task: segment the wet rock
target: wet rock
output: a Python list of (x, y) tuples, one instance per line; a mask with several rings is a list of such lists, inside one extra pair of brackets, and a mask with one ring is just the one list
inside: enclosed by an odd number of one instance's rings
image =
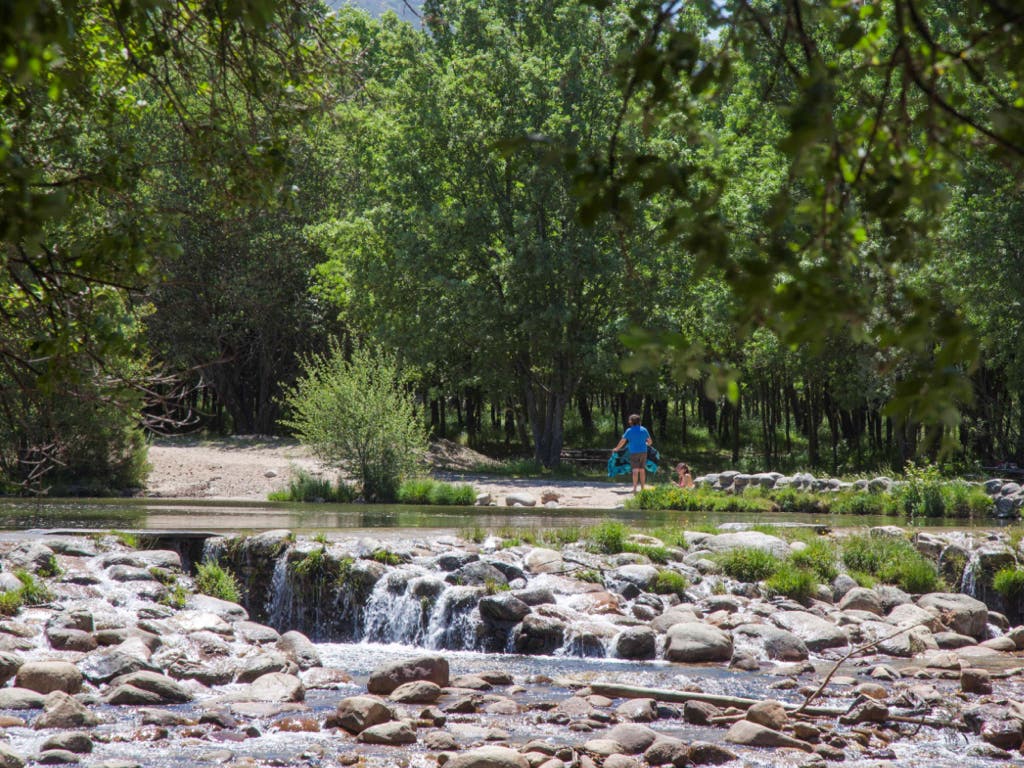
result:
[[(170, 677), (180, 680), (194, 680), (206, 686), (224, 685), (233, 681), (236, 676), (236, 669), (228, 664), (215, 664), (179, 659), (167, 666), (167, 672)], [(248, 680), (239, 682), (252, 682), (258, 675)]]
[(336, 689), (353, 683), (352, 677), (342, 669), (318, 667), (305, 671), (301, 676), (306, 689)]
[(376, 669), (369, 677), (367, 688), (370, 693), (389, 694), (401, 684), (418, 680), (426, 680), (443, 687), (449, 685), (449, 666), (447, 660), (441, 655), (425, 655), (409, 660), (392, 662)]
[(45, 739), (40, 748), (42, 750), (59, 749), (78, 754), (85, 754), (93, 752), (93, 742), (88, 733), (77, 731), (69, 731), (52, 735)]
[(99, 722), (99, 718), (73, 697), (61, 691), (54, 691), (46, 696), (44, 700), (44, 712), (39, 715), (33, 723), (33, 727), (38, 730), (50, 728), (69, 729), (96, 726)]
[(104, 697), (104, 702), (113, 706), (125, 705), (129, 706), (142, 705), (149, 706), (167, 703), (159, 694), (130, 685), (119, 685), (112, 688)]
[(736, 669), (746, 671), (757, 671), (760, 667), (760, 663), (756, 657), (750, 653), (740, 652), (735, 652), (728, 666), (732, 669)]
[(667, 634), (667, 644), (664, 655), (666, 660), (685, 663), (694, 663), (720, 661), (728, 661), (732, 657), (733, 643), (730, 635), (714, 627), (699, 623), (680, 623), (670, 628)]
[(82, 674), (75, 665), (64, 661), (39, 661), (25, 663), (18, 670), (15, 681), (16, 686), (41, 693), (46, 694), (56, 691), (62, 691), (66, 693), (76, 693), (81, 689), (82, 679)]
[(639, 699), (631, 699), (624, 702), (616, 708), (615, 713), (620, 719), (634, 722), (647, 723), (652, 722), (658, 719), (658, 710), (657, 703), (654, 699), (644, 698)]
[(713, 718), (721, 715), (721, 710), (716, 706), (706, 702), (694, 701), (686, 701), (683, 706), (683, 719), (688, 723), (699, 725), (710, 725)]
[(538, 615), (532, 614), (525, 617), (523, 621), (516, 627), (513, 633), (513, 646), (518, 653), (535, 654), (550, 654), (562, 647), (565, 637), (565, 624), (561, 620)]
[(691, 763), (695, 765), (720, 765), (739, 759), (736, 754), (727, 748), (717, 744), (706, 742), (696, 741), (690, 743), (688, 756)]
[(281, 636), (274, 628), (250, 621), (239, 621), (234, 624), (235, 636), (247, 643), (252, 644), (263, 645), (277, 642)]
[(648, 627), (627, 627), (618, 634), (614, 642), (614, 653), (617, 658), (643, 660), (655, 658), (657, 648), (657, 634)]
[(22, 658), (14, 653), (4, 652), (0, 652), (0, 686), (4, 685), (16, 675), (18, 670), (24, 662)]
[(531, 612), (530, 606), (509, 592), (503, 592), (498, 594), (482, 597), (478, 605), (481, 616), (486, 620), (501, 622), (518, 623)]
[(459, 675), (451, 679), (449, 685), (453, 688), (460, 688), (481, 691), (492, 690), (492, 684), (479, 675)]
[(401, 703), (418, 703), (431, 704), (437, 701), (442, 695), (442, 688), (436, 684), (429, 681), (421, 680), (402, 684), (389, 695), (390, 700)]
[(44, 765), (67, 765), (79, 763), (79, 757), (75, 754), (67, 750), (55, 749), (42, 751), (36, 758), (34, 762)]
[(850, 590), (843, 596), (838, 605), (839, 610), (850, 611), (855, 610), (868, 612), (880, 616), (884, 614), (882, 603), (877, 593), (872, 590), (861, 587), (857, 587)]
[(978, 639), (983, 639), (985, 635), (988, 609), (982, 602), (963, 594), (941, 593), (932, 593), (923, 596), (918, 601), (918, 605), (923, 608), (934, 608), (938, 610), (943, 623), (952, 631)]
[(202, 613), (207, 613), (215, 615), (229, 623), (241, 621), (247, 621), (250, 617), (245, 608), (238, 604), (208, 595), (197, 593), (189, 597), (185, 607), (191, 611)]
[(714, 552), (721, 552), (741, 548), (753, 548), (765, 551), (781, 559), (786, 558), (790, 552), (789, 545), (783, 539), (756, 531), (743, 531), (732, 533), (728, 533), (709, 536), (701, 542), (701, 547)]
[(757, 639), (770, 659), (785, 661), (802, 661), (807, 659), (809, 655), (808, 647), (794, 634), (786, 630), (765, 624), (744, 624), (736, 627), (733, 631), (733, 636), (740, 635)]
[(506, 587), (509, 581), (504, 574), (494, 566), (488, 563), (479, 561), (469, 563), (461, 568), (448, 574), (445, 579), (448, 583), (462, 586), (497, 587)]
[(632, 599), (649, 590), (658, 578), (659, 570), (652, 565), (636, 564), (628, 564), (615, 568), (606, 574), (606, 582), (612, 586), (613, 590), (619, 592), (628, 598)]
[(456, 755), (443, 765), (447, 768), (530, 768), (529, 762), (524, 755), (515, 750), (504, 747), (494, 746), (485, 746)]
[(984, 722), (980, 730), (980, 736), (987, 743), (1004, 750), (1018, 750), (1024, 741), (1024, 722), (1015, 718), (1009, 717), (1004, 719), (995, 719)]
[(620, 754), (624, 751), (622, 745), (610, 738), (599, 738), (586, 741), (582, 748), (587, 752), (599, 758), (604, 758), (616, 754)]
[(275, 646), (285, 657), (296, 664), (300, 670), (304, 670), (322, 666), (321, 658), (314, 644), (302, 633), (294, 630), (285, 633), (276, 641)]
[(698, 622), (698, 618), (692, 607), (681, 605), (677, 605), (670, 608), (650, 622), (650, 627), (660, 633), (667, 633), (670, 628), (675, 625), (681, 623), (689, 623)]
[(435, 559), (435, 563), (440, 570), (447, 572), (455, 571), (468, 564), (480, 560), (479, 555), (469, 552), (458, 550), (451, 550), (440, 555)]
[(141, 725), (151, 725), (162, 727), (191, 726), (197, 724), (196, 720), (182, 713), (169, 710), (159, 709), (140, 709)]
[(785, 611), (773, 613), (769, 619), (778, 626), (796, 635), (810, 651), (820, 651), (832, 648), (840, 648), (848, 645), (848, 639), (846, 635), (841, 629), (830, 622), (806, 611)]
[(552, 590), (544, 587), (531, 587), (526, 589), (518, 590), (511, 592), (515, 597), (531, 607), (556, 603), (556, 599)]
[(406, 721), (392, 721), (368, 727), (359, 733), (358, 737), (363, 743), (394, 746), (415, 743), (417, 739), (414, 729)]
[(776, 731), (782, 730), (787, 725), (789, 720), (786, 710), (780, 702), (772, 700), (767, 700), (756, 703), (747, 709), (745, 719)]
[(357, 735), (367, 728), (391, 721), (393, 717), (391, 710), (379, 699), (369, 696), (354, 696), (343, 699), (338, 703), (335, 713), (334, 720), (338, 726), (351, 733)]
[(55, 561), (55, 552), (49, 547), (36, 541), (28, 541), (20, 544), (5, 555), (5, 564), (12, 572), (20, 569), (35, 573), (42, 569), (46, 570), (50, 569)]
[(22, 768), (25, 764), (25, 759), (5, 744), (0, 744), (0, 768)]
[(603, 762), (602, 768), (641, 768), (641, 762), (636, 758), (618, 754), (608, 756)]
[(560, 553), (553, 550), (541, 548), (534, 548), (527, 553), (523, 560), (523, 562), (528, 571), (535, 574), (550, 573), (562, 573), (565, 569), (565, 564)]
[(8, 688), (0, 688), (0, 710), (14, 710), (39, 709), (43, 707), (45, 698), (43, 694), (23, 688), (13, 687)]
[(887, 721), (889, 716), (889, 708), (884, 704), (874, 700), (867, 700), (858, 705), (848, 713), (840, 717), (840, 722), (849, 725), (872, 722), (873, 723), (883, 723)]
[(237, 670), (236, 681), (242, 683), (250, 683), (264, 675), (275, 672), (289, 672), (290, 662), (282, 654), (275, 652), (265, 652), (244, 660), (241, 667)]
[(453, 751), (458, 749), (458, 743), (449, 733), (439, 730), (429, 732), (424, 738), (423, 743), (428, 750), (435, 751)]
[(966, 751), (967, 756), (993, 760), (1008, 760), (1012, 758), (1012, 754), (991, 744), (983, 743), (981, 744), (974, 744), (969, 746)]
[(96, 638), (88, 632), (71, 628), (59, 627), (51, 627), (46, 630), (47, 639), (54, 650), (59, 650), (83, 652), (88, 652), (96, 649), (98, 645)]
[(658, 737), (657, 732), (645, 726), (636, 724), (621, 724), (614, 727), (605, 736), (622, 747), (622, 752), (626, 754), (638, 754), (643, 752), (652, 745)]
[(650, 766), (660, 766), (671, 765), (675, 768), (682, 768), (689, 764), (689, 748), (685, 741), (676, 738), (664, 736), (660, 736), (644, 751), (644, 758)]
[(725, 740), (731, 743), (746, 746), (775, 747), (785, 747), (799, 749), (809, 752), (813, 751), (812, 746), (808, 743), (755, 722), (748, 720), (740, 720), (733, 724), (725, 736)]
[(111, 680), (111, 686), (127, 686), (154, 694), (160, 699), (155, 702), (143, 702), (149, 704), (184, 703), (192, 700), (193, 696), (190, 691), (179, 683), (167, 676), (149, 671), (139, 671)]
[(296, 676), (282, 673), (270, 673), (262, 676), (249, 685), (246, 689), (233, 697), (239, 701), (272, 702), (302, 702), (305, 697), (305, 689), (300, 679)]
[(960, 679), (961, 685), (961, 690), (966, 693), (981, 694), (988, 694), (992, 693), (992, 687), (991, 676), (988, 671), (981, 669), (968, 668), (962, 670)]

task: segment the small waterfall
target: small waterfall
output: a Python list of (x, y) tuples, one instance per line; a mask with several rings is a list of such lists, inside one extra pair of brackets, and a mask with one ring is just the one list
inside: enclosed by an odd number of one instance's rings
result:
[(964, 569), (962, 577), (960, 582), (959, 591), (980, 600), (979, 595), (981, 583), (979, 579), (979, 574), (981, 570), (981, 562), (977, 549), (972, 553)]
[(296, 610), (294, 595), (288, 576), (287, 561), (287, 555), (283, 554), (275, 562), (270, 583), (269, 596), (265, 610), (270, 625), (275, 627), (290, 626), (296, 626), (295, 616)]
[(427, 646), (431, 648), (457, 650), (477, 648), (479, 640), (478, 628), (481, 624), (477, 604), (484, 593), (484, 588), (465, 586), (453, 586), (448, 588), (441, 594), (430, 617), (427, 633)]
[(420, 646), (424, 645), (433, 601), (437, 593), (414, 588), (414, 581), (423, 581), (423, 577), (410, 578), (411, 574), (404, 570), (395, 570), (378, 581), (364, 609), (364, 628), (362, 634), (363, 639), (374, 642), (399, 643)]

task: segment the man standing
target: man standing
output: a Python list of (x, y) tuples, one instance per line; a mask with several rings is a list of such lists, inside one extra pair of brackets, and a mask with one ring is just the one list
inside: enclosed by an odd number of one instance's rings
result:
[(641, 419), (639, 415), (633, 414), (628, 417), (629, 426), (624, 433), (620, 441), (612, 451), (617, 451), (628, 444), (628, 448), (633, 484), (633, 493), (637, 491), (637, 482), (640, 482), (641, 490), (645, 490), (646, 480), (646, 471), (645, 466), (647, 458), (647, 449), (653, 442), (649, 433), (641, 424)]

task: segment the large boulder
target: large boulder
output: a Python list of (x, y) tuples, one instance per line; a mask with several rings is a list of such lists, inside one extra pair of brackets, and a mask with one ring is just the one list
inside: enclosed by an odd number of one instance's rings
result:
[(952, 631), (978, 639), (984, 639), (988, 616), (987, 606), (982, 602), (963, 594), (945, 593), (931, 593), (921, 597), (918, 601), (918, 605), (923, 608), (932, 608), (937, 610), (943, 623)]
[(284, 633), (276, 642), (275, 647), (288, 659), (296, 664), (301, 671), (322, 666), (320, 655), (314, 644), (303, 634), (295, 630)]
[(392, 712), (384, 703), (375, 697), (367, 696), (354, 696), (343, 699), (338, 703), (334, 719), (341, 728), (353, 734), (357, 735), (367, 728), (394, 720)]
[(455, 755), (444, 765), (448, 768), (530, 768), (530, 763), (524, 755), (517, 751), (506, 747), (492, 746), (485, 746)]
[(77, 693), (81, 689), (82, 679), (82, 674), (75, 665), (65, 661), (39, 661), (25, 663), (18, 669), (15, 685), (19, 687), (35, 691), (42, 694), (48, 694), (54, 691), (61, 691), (71, 694)]
[(269, 673), (258, 678), (245, 690), (238, 695), (239, 700), (244, 701), (267, 702), (302, 702), (305, 697), (305, 687), (298, 677), (283, 673)]
[(528, 552), (524, 558), (524, 564), (528, 571), (535, 574), (544, 573), (562, 573), (565, 569), (565, 565), (562, 556), (559, 552), (553, 550), (542, 548), (534, 548)]
[(519, 653), (536, 654), (550, 654), (561, 648), (565, 640), (565, 624), (561, 620), (534, 614), (525, 617), (523, 621), (515, 628), (513, 635), (513, 642), (515, 650)]
[(809, 655), (808, 649), (801, 639), (791, 632), (772, 625), (762, 624), (743, 624), (733, 630), (734, 636), (739, 635), (749, 638), (754, 638), (763, 649), (769, 659), (784, 661), (802, 661), (807, 659)]
[(725, 740), (732, 743), (747, 746), (776, 747), (786, 747), (799, 749), (809, 752), (813, 750), (810, 744), (760, 724), (745, 719), (735, 722), (725, 736)]
[(650, 627), (640, 626), (624, 628), (614, 640), (614, 652), (616, 657), (624, 659), (634, 659), (641, 660), (652, 659), (656, 656), (657, 644), (657, 635)]
[(840, 601), (838, 605), (839, 609), (844, 611), (849, 610), (855, 610), (869, 612), (880, 616), (884, 614), (884, 608), (878, 594), (872, 590), (861, 587), (855, 587), (847, 592)]
[(60, 691), (54, 691), (46, 696), (44, 703), (44, 712), (37, 717), (33, 724), (34, 729), (45, 729), (49, 728), (70, 729), (95, 726), (99, 723), (99, 718), (71, 695)]
[(520, 621), (531, 612), (531, 607), (508, 591), (481, 598), (478, 605), (481, 616), (488, 621), (515, 623)]
[(410, 660), (391, 662), (376, 669), (369, 677), (367, 688), (370, 693), (387, 695), (404, 683), (419, 680), (427, 680), (443, 687), (449, 685), (449, 664), (442, 655), (423, 655)]
[(847, 646), (849, 641), (846, 634), (838, 627), (829, 621), (806, 611), (780, 611), (772, 614), (770, 618), (777, 626), (790, 632), (799, 637), (810, 651), (820, 651), (832, 648), (839, 648)]
[(778, 537), (755, 531), (740, 531), (742, 532), (727, 533), (710, 536), (702, 541), (701, 547), (715, 552), (721, 552), (744, 548), (751, 548), (765, 551), (781, 559), (787, 557), (791, 551), (787, 542)]
[(357, 736), (363, 743), (395, 746), (416, 743), (416, 733), (409, 723), (404, 721), (391, 721), (366, 728)]
[(638, 754), (643, 752), (651, 746), (658, 738), (658, 733), (650, 728), (642, 725), (625, 723), (617, 725), (606, 734), (606, 738), (612, 740), (621, 746), (624, 754)]
[(111, 680), (111, 686), (129, 686), (155, 694), (160, 700), (154, 703), (184, 703), (192, 700), (193, 696), (187, 688), (171, 678), (161, 674), (149, 671), (139, 671)]
[(664, 658), (670, 661), (688, 663), (727, 661), (731, 659), (733, 651), (733, 642), (730, 634), (715, 627), (697, 622), (676, 624), (668, 630)]

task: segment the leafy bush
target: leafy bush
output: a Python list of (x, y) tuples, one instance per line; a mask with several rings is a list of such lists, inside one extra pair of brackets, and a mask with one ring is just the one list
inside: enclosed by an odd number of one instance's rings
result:
[(715, 558), (725, 574), (739, 581), (750, 583), (764, 580), (780, 569), (781, 562), (777, 557), (761, 549), (749, 547), (735, 549), (719, 554)]
[(838, 563), (838, 558), (835, 545), (827, 539), (819, 539), (807, 543), (806, 547), (802, 550), (792, 552), (788, 560), (794, 567), (812, 572), (821, 580), (825, 582), (830, 582), (839, 574)]
[(818, 583), (815, 573), (809, 570), (797, 567), (790, 562), (783, 562), (775, 572), (765, 579), (765, 588), (770, 595), (782, 595), (798, 601), (805, 601), (816, 594)]
[(1009, 603), (1018, 602), (1024, 595), (1024, 569), (1013, 566), (1007, 566), (997, 571), (993, 578), (993, 589)]
[(659, 571), (651, 589), (655, 594), (674, 594), (682, 598), (685, 596), (685, 590), (690, 586), (690, 582), (684, 575), (668, 569)]
[(356, 489), (351, 485), (345, 482), (339, 477), (333, 485), (328, 479), (315, 476), (304, 470), (300, 469), (295, 471), (286, 489), (272, 492), (268, 496), (269, 501), (290, 502), (320, 502), (349, 503), (357, 497)]
[(287, 394), (285, 400), (291, 416), (283, 422), (321, 459), (337, 466), (348, 465), (361, 481), (363, 495), (367, 500), (390, 501), (395, 499), (402, 481), (414, 472), (418, 461), (427, 448), (425, 431), (416, 413), (414, 401), (393, 356), (383, 353), (374, 354), (366, 347), (355, 348), (349, 361), (337, 342), (332, 342), (329, 354), (312, 356), (303, 362), (304, 375)]
[(209, 560), (198, 564), (196, 574), (194, 579), (196, 590), (200, 593), (234, 603), (241, 603), (241, 590), (235, 575), (228, 569), (216, 562)]
[(733, 495), (707, 488), (681, 489), (671, 485), (656, 485), (648, 488), (627, 499), (625, 505), (629, 509), (694, 511), (743, 512), (764, 512), (771, 508), (772, 503), (769, 499), (755, 495)]
[(990, 516), (993, 512), (994, 503), (991, 497), (980, 487), (959, 481), (953, 481), (942, 486), (942, 493), (946, 516), (960, 518), (974, 518)]
[(911, 593), (920, 593), (934, 591), (942, 585), (936, 566), (916, 550), (909, 541), (885, 536), (854, 535), (842, 540), (842, 560), (851, 573), (865, 574), (887, 584), (894, 584)]
[(882, 515), (887, 514), (887, 510), (892, 504), (891, 496), (886, 493), (874, 493), (866, 491), (858, 491), (850, 492), (837, 492), (830, 506), (831, 512), (835, 514), (860, 515)]
[(943, 491), (944, 483), (937, 467), (930, 464), (919, 466), (908, 463), (905, 482), (896, 487), (892, 493), (901, 512), (910, 517), (943, 517), (946, 509)]
[(593, 543), (596, 550), (605, 554), (618, 554), (625, 550), (628, 531), (624, 524), (614, 521), (606, 521), (591, 529), (588, 533), (589, 540)]
[(467, 484), (452, 484), (431, 479), (429, 478), (405, 480), (398, 489), (397, 500), (402, 503), (409, 504), (429, 504), (438, 506), (449, 505), (472, 506), (476, 499), (476, 493), (473, 487)]

